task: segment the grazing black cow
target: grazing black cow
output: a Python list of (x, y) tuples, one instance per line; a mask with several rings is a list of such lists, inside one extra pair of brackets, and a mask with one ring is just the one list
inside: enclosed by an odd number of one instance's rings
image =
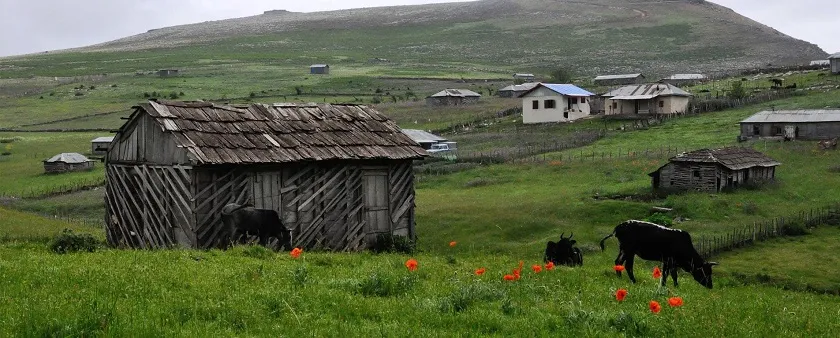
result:
[(231, 242), (238, 242), (243, 236), (246, 240), (249, 236), (256, 236), (259, 240), (260, 245), (266, 246), (272, 236), (278, 240), (278, 249), (286, 248), (291, 249), (291, 233), (282, 223), (277, 212), (269, 209), (257, 209), (249, 205), (243, 205), (231, 203), (224, 206), (222, 210), (222, 220)]
[(583, 264), (583, 257), (581, 251), (576, 247), (574, 247), (576, 241), (571, 239), (573, 235), (572, 233), (568, 238), (564, 237), (564, 234), (561, 234), (561, 238), (559, 242), (548, 241), (544, 256), (544, 262), (552, 262), (556, 265), (562, 265), (575, 266)]
[[(693, 246), (690, 235), (685, 231), (667, 228), (653, 223), (635, 220), (628, 220), (616, 226), (612, 234), (608, 235), (600, 241), (601, 250), (604, 250), (604, 242), (609, 238), (615, 236), (619, 241), (619, 254), (615, 261), (615, 265), (624, 265), (631, 281), (635, 283), (633, 271), (634, 256), (638, 255), (641, 259), (663, 262), (663, 275), (661, 283), (665, 285), (668, 274), (672, 277), (674, 285), (677, 286), (677, 269), (681, 268), (685, 271), (690, 272), (696, 281), (708, 288), (712, 288), (712, 267), (718, 263), (713, 262), (705, 262)], [(621, 273), (616, 271), (620, 278)]]

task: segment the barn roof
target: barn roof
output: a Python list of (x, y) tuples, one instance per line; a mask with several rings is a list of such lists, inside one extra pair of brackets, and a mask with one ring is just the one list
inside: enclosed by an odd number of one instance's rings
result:
[(740, 122), (741, 123), (802, 123), (825, 122), (840, 122), (840, 109), (824, 109), (820, 110), (786, 110), (764, 111), (759, 112)]
[(529, 90), (533, 88), (539, 84), (538, 82), (528, 82), (530, 83), (526, 83), (515, 85), (510, 85), (502, 88), (497, 91), (525, 91)]
[(671, 84), (663, 82), (633, 85), (624, 86), (604, 94), (602, 96), (620, 100), (621, 99), (631, 100), (638, 99), (648, 99), (660, 96), (691, 96), (693, 95)]
[(462, 89), (445, 89), (428, 97), (480, 97), (481, 95), (477, 93), (470, 90)]
[(93, 143), (97, 143), (112, 142), (114, 138), (114, 136), (107, 136), (105, 137), (99, 137), (92, 140), (90, 141)]
[(576, 86), (571, 84), (554, 84), (538, 83), (537, 85), (519, 96), (524, 97), (535, 91), (540, 87), (544, 87), (550, 90), (563, 95), (570, 96), (580, 97), (581, 96), (593, 96), (594, 94)]
[(323, 68), (330, 67), (326, 64), (314, 64), (309, 67), (311, 68)]
[(312, 104), (305, 105), (285, 104), (266, 105), (258, 103), (240, 106), (217, 105), (209, 102), (186, 102), (157, 100), (138, 105), (136, 113), (148, 113), (164, 132), (171, 134), (177, 146), (187, 150), (191, 159), (200, 164), (279, 163), (306, 161), (370, 159), (414, 159), (428, 155), (419, 145), (401, 131), (397, 124), (377, 111), (364, 105)]
[(707, 78), (706, 75), (702, 74), (674, 74), (670, 76), (663, 79), (664, 80), (703, 80)]
[(72, 164), (91, 162), (91, 161), (83, 155), (78, 153), (62, 153), (54, 156), (43, 162), (54, 163), (60, 162)]
[(731, 170), (739, 170), (754, 167), (773, 167), (782, 164), (768, 157), (762, 153), (751, 148), (743, 147), (725, 147), (716, 149), (702, 149), (680, 154), (670, 159), (670, 162), (683, 162), (718, 163)]
[(409, 136), (410, 138), (419, 143), (434, 143), (443, 141), (447, 141), (447, 139), (431, 133), (427, 132), (423, 130), (409, 129), (402, 129), (402, 132)]
[(827, 58), (830, 60), (831, 59), (840, 59), (840, 53), (836, 53), (831, 55)]
[(596, 76), (594, 80), (596, 81), (603, 80), (625, 79), (631, 79), (639, 77), (645, 77), (640, 73), (635, 73), (633, 74), (624, 74), (608, 75), (604, 75)]

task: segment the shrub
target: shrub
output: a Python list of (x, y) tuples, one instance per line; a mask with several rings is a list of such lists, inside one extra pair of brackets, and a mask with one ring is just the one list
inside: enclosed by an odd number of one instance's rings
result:
[(750, 215), (754, 215), (758, 213), (759, 209), (757, 204), (751, 201), (748, 201), (743, 204), (742, 209), (744, 213)]
[(178, 98), (178, 94), (176, 92), (172, 92), (169, 94), (169, 98), (174, 100)]
[(665, 214), (658, 212), (657, 212), (653, 214), (644, 219), (644, 221), (645, 221), (661, 225), (669, 228), (673, 226), (673, 222), (671, 217)]
[(806, 235), (809, 233), (805, 226), (801, 223), (797, 222), (790, 222), (792, 223), (787, 223), (782, 226), (781, 231), (784, 236), (801, 236)]
[(390, 252), (410, 254), (415, 252), (416, 247), (416, 243), (410, 239), (404, 236), (395, 235), (385, 233), (387, 234), (378, 234), (375, 242), (371, 249), (373, 252), (378, 253)]
[(49, 245), (50, 250), (58, 254), (62, 254), (74, 252), (80, 252), (84, 251), (89, 252), (95, 252), (100, 244), (98, 240), (89, 234), (75, 234), (71, 229), (64, 229), (61, 234), (54, 238)]
[(146, 98), (150, 98), (151, 96), (151, 94), (147, 92), (144, 92), (143, 97)]

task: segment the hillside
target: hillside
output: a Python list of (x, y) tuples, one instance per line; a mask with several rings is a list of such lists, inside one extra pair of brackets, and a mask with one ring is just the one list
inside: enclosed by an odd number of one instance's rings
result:
[[(716, 4), (700, 0), (658, 1), (590, 0), (577, 1), (543, 0), (483, 0), (474, 2), (371, 8), (309, 13), (297, 13), (278, 10), (255, 16), (156, 29), (146, 33), (75, 50), (0, 60), (0, 77), (19, 75), (53, 76), (58, 72), (71, 75), (122, 72), (132, 72), (138, 69), (236, 64), (250, 61), (273, 64), (304, 65), (318, 62), (351, 65), (386, 59), (383, 68), (432, 68), (440, 70), (501, 71), (520, 70), (547, 73), (548, 67), (565, 66), (577, 74), (635, 71), (662, 74), (673, 72), (702, 72), (802, 62), (823, 57), (827, 54), (815, 45), (792, 38)], [(384, 75), (400, 75), (397, 70), (385, 69)]]

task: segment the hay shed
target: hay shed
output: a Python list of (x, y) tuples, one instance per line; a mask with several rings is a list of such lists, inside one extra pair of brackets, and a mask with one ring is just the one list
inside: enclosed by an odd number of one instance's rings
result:
[(758, 151), (748, 147), (725, 147), (716, 149), (701, 149), (680, 154), (671, 158), (669, 162), (650, 174), (654, 190), (663, 191), (694, 191), (719, 192), (725, 189), (733, 189), (745, 184), (758, 184), (775, 179), (775, 169), (780, 163)]
[(94, 168), (94, 162), (83, 155), (78, 153), (61, 153), (43, 161), (45, 173), (62, 173), (76, 171), (90, 170)]
[(391, 234), (415, 238), (414, 183), (412, 160), (424, 157), (427, 153), (391, 120), (372, 108), (361, 105), (337, 105), (253, 104), (241, 106), (218, 105), (206, 102), (152, 101), (139, 105), (117, 133), (106, 158), (106, 233), (108, 242), (116, 247), (155, 248), (174, 246), (194, 248), (225, 247), (231, 240), (221, 221), (221, 208), (230, 203), (252, 203), (255, 207), (277, 211), (286, 227), (292, 230), (292, 245), (300, 247), (347, 251), (362, 249), (372, 244), (377, 234)]

